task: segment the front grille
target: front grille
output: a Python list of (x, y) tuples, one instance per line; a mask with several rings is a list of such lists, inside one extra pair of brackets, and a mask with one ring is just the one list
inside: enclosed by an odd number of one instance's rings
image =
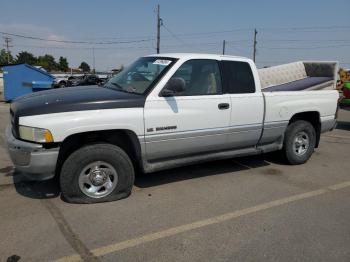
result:
[(10, 118), (12, 133), (15, 138), (18, 138), (18, 119), (16, 119), (16, 117), (12, 109), (10, 109)]
[(14, 114), (12, 109), (10, 109), (10, 115), (11, 125), (14, 126)]

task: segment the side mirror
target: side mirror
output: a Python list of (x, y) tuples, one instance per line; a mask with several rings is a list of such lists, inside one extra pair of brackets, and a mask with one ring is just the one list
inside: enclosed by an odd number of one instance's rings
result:
[(174, 77), (169, 80), (161, 92), (160, 95), (164, 97), (169, 97), (173, 96), (177, 93), (183, 92), (185, 89), (185, 80), (182, 78), (178, 77)]

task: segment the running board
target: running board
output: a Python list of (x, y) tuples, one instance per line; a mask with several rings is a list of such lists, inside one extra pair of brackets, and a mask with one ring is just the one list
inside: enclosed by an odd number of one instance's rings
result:
[(143, 161), (143, 168), (145, 173), (149, 173), (158, 171), (168, 169), (184, 166), (186, 166), (198, 163), (216, 160), (226, 159), (243, 156), (254, 155), (262, 153), (262, 150), (255, 147), (251, 147), (253, 148), (248, 148), (235, 150), (223, 151), (205, 154), (191, 156), (174, 159), (166, 160), (161, 160), (157, 162), (153, 162)]

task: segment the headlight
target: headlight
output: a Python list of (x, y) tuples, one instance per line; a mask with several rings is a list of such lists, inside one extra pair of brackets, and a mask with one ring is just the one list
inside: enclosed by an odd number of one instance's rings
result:
[(21, 139), (36, 142), (43, 143), (54, 142), (53, 137), (50, 131), (46, 129), (36, 128), (35, 127), (19, 126), (19, 134)]

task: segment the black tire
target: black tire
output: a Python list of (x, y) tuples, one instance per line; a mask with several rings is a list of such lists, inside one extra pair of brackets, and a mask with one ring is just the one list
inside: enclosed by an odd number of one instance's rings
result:
[[(311, 123), (303, 120), (297, 120), (289, 125), (285, 133), (283, 148), (284, 153), (285, 157), (289, 164), (296, 165), (302, 164), (306, 162), (311, 156), (314, 150), (316, 143), (316, 133), (314, 128)], [(304, 139), (304, 141), (309, 141), (308, 147), (301, 146), (300, 152), (298, 154), (298, 150), (300, 143), (297, 143), (295, 141), (297, 137)]]
[(67, 86), (66, 82), (63, 82), (63, 81), (59, 83), (59, 88), (63, 88), (67, 87)]
[[(75, 151), (67, 158), (63, 164), (60, 175), (60, 185), (63, 199), (71, 203), (95, 203), (113, 201), (128, 197), (131, 193), (135, 175), (133, 165), (127, 154), (119, 147), (111, 144), (90, 144), (92, 145), (87, 145)], [(115, 188), (108, 195), (98, 198), (94, 198), (86, 195), (79, 186), (79, 176), (86, 166), (97, 161), (102, 161), (110, 165), (117, 173), (117, 182)]]

